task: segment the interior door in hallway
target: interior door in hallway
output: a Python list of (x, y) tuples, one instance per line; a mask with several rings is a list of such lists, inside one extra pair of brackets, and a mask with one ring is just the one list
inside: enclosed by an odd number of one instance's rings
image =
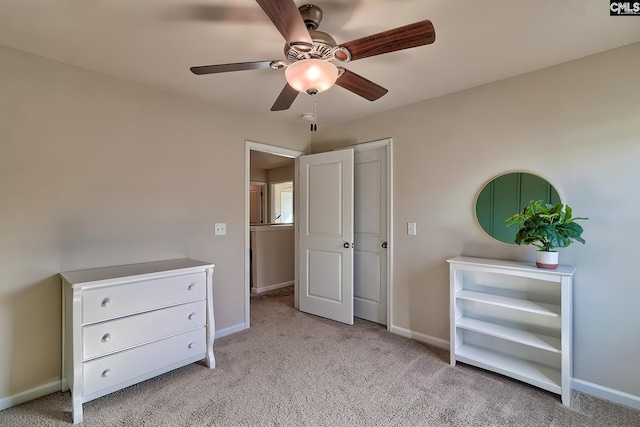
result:
[(299, 157), (298, 223), (299, 307), (301, 311), (349, 324), (353, 324), (353, 309), (354, 305), (353, 290), (353, 216), (354, 204), (353, 193), (354, 153), (352, 149), (303, 156)]
[(264, 195), (263, 188), (265, 186), (258, 184), (251, 184), (249, 191), (250, 218), (250, 224), (260, 223), (264, 223), (263, 216), (263, 199)]
[(374, 149), (355, 149), (354, 158), (354, 316), (385, 325), (387, 324), (387, 256), (388, 236), (387, 147), (379, 147)]

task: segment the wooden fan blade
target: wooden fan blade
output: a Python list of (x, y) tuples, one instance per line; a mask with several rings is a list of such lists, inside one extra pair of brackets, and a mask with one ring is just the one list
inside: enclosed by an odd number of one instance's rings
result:
[(299, 92), (287, 84), (285, 86), (272, 106), (271, 111), (281, 111), (289, 109), (299, 93)]
[(200, 66), (190, 67), (191, 72), (197, 75), (201, 75), (217, 73), (229, 72), (238, 71), (270, 68), (270, 64), (274, 61), (257, 61), (253, 62), (236, 63), (213, 65)]
[(255, 0), (263, 10), (278, 30), (289, 44), (296, 43), (313, 44), (312, 39), (301, 15), (293, 0)]
[(337, 79), (336, 84), (370, 101), (374, 101), (385, 95), (388, 91), (388, 90), (355, 73), (345, 69), (344, 70), (343, 74)]
[(401, 27), (351, 41), (341, 45), (351, 53), (351, 60), (355, 60), (368, 57), (425, 45), (435, 42), (435, 30), (430, 20), (425, 20)]

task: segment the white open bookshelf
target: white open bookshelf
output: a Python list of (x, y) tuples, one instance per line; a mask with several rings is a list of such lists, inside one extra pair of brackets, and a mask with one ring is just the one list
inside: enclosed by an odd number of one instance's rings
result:
[(502, 374), (560, 395), (563, 404), (570, 406), (571, 352), (571, 329), (572, 317), (571, 302), (573, 267), (560, 266), (555, 270), (539, 269), (533, 264), (501, 260), (467, 257), (457, 257), (447, 260), (450, 264), (451, 308), (451, 354), (450, 363), (455, 366), (456, 362), (461, 362)]

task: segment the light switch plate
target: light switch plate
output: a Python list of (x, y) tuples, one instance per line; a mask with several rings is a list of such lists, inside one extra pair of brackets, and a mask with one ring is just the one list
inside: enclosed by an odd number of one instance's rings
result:
[(215, 235), (226, 235), (226, 223), (215, 223)]
[(416, 223), (414, 222), (410, 222), (408, 223), (407, 224), (407, 231), (408, 235), (415, 235), (417, 234), (416, 227)]

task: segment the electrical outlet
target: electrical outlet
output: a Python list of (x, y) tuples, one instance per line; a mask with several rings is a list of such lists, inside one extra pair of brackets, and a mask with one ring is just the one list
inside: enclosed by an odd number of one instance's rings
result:
[(215, 235), (226, 235), (226, 223), (215, 223)]
[(407, 223), (407, 231), (408, 235), (415, 235), (417, 234), (416, 227), (416, 223), (412, 222), (408, 222), (410, 223)]

